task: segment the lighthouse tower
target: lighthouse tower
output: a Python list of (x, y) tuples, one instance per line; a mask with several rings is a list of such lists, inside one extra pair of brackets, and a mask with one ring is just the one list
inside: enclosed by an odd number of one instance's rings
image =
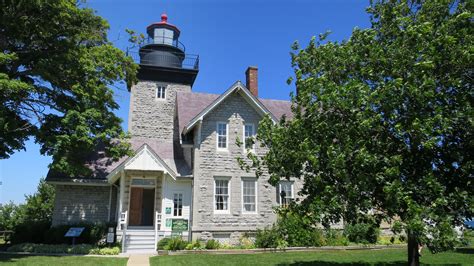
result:
[(137, 76), (139, 81), (130, 88), (129, 131), (133, 137), (141, 137), (159, 142), (172, 143), (174, 139), (178, 139), (180, 134), (174, 131), (176, 104), (176, 92), (190, 92), (199, 70), (199, 56), (187, 54), (185, 47), (179, 40), (181, 32), (175, 25), (169, 23), (167, 14), (162, 14), (160, 22), (150, 24), (147, 28), (148, 37), (141, 46), (135, 57), (140, 66)]

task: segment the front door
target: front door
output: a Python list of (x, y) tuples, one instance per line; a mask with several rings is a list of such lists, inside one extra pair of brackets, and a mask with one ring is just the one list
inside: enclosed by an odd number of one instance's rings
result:
[(129, 226), (152, 226), (153, 224), (154, 197), (155, 192), (154, 188), (132, 187), (131, 186), (130, 205)]

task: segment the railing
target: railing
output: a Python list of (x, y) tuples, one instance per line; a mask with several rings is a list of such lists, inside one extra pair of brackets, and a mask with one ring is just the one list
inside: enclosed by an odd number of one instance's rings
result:
[(149, 38), (145, 39), (140, 43), (140, 47), (153, 44), (162, 44), (172, 46), (177, 48), (183, 51), (184, 52), (185, 51), (185, 47), (184, 44), (175, 39), (169, 37), (161, 36), (156, 36), (153, 38)]
[(126, 252), (125, 251), (126, 234), (128, 217), (128, 211), (124, 211), (126, 212), (121, 212), (119, 222), (119, 227), (121, 228), (122, 232), (122, 253)]
[(158, 232), (161, 228), (162, 216), (157, 210), (155, 213), (155, 250), (157, 250), (158, 236)]
[(144, 54), (147, 52), (151, 52), (146, 57), (142, 58), (140, 57), (140, 53), (136, 51), (130, 50), (127, 51), (127, 55), (131, 57), (137, 63), (142, 65), (171, 67), (175, 68), (186, 69), (199, 70), (199, 55), (187, 54), (174, 54), (170, 53), (166, 54), (161, 54), (157, 53), (156, 54), (157, 50), (149, 49), (140, 49), (141, 53)]

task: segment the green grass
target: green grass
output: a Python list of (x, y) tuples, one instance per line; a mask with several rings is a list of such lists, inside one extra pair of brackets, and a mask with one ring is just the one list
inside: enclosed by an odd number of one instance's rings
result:
[(103, 266), (114, 265), (112, 266), (127, 265), (127, 258), (92, 257), (76, 256), (45, 256), (23, 255), (18, 255), (0, 254), (0, 265), (38, 265), (51, 266), (60, 265), (75, 266), (73, 265), (84, 266), (93, 265)]
[[(228, 255), (214, 255), (206, 254), (163, 256), (152, 257), (150, 260), (151, 265), (159, 266), (172, 265), (194, 265), (217, 265), (221, 266), (230, 265), (305, 265), (316, 265), (331, 266), (348, 265), (363, 266), (372, 265), (388, 265), (392, 266), (399, 265), (406, 265), (407, 254), (405, 249), (391, 249), (389, 250), (379, 250), (327, 251), (299, 252), (266, 253), (260, 254)], [(474, 261), (474, 256), (471, 249), (464, 252), (448, 252), (437, 254), (431, 254), (426, 249), (420, 261), (422, 265), (473, 265)]]

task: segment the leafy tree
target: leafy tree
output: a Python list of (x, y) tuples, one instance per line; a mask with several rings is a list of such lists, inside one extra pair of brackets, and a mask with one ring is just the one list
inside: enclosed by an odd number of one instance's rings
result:
[(14, 231), (17, 226), (23, 222), (24, 214), (24, 210), (23, 205), (17, 205), (13, 202), (10, 201), (9, 203), (0, 205), (0, 230), (7, 230)]
[(453, 227), (462, 225), (464, 220), (473, 216), (473, 121), (474, 113), (471, 106), (474, 93), (472, 89), (474, 50), (473, 1), (424, 1), (420, 0), (408, 1), (377, 0), (367, 9), (371, 19), (371, 27), (367, 29), (354, 29), (350, 38), (342, 42), (326, 41), (327, 33), (312, 39), (308, 46), (302, 50), (295, 42), (292, 60), (296, 79), (297, 95), (292, 97), (294, 117), (288, 122), (284, 119), (275, 125), (267, 118), (260, 123), (257, 140), (270, 151), (261, 159), (250, 152), (247, 156), (252, 160), (245, 167), (254, 167), (259, 177), (267, 168), (275, 185), (281, 178), (298, 177), (304, 180), (300, 208), (316, 222), (326, 225), (342, 220), (351, 223), (370, 215), (378, 221), (395, 219), (395, 231), (403, 230), (408, 235), (408, 259), (410, 265), (419, 265), (418, 244), (426, 244), (433, 253), (452, 248), (458, 238)]
[(130, 151), (126, 142), (117, 141), (126, 137), (120, 125), (121, 120), (112, 112), (119, 107), (113, 98), (113, 91), (108, 87), (125, 79), (134, 83), (137, 65), (119, 49), (114, 47), (107, 39), (108, 23), (90, 9), (81, 7), (79, 1), (72, 0), (54, 1), (7, 1), (0, 3), (0, 159), (7, 158), (16, 151), (25, 148), (25, 141), (32, 136), (41, 147), (41, 153), (53, 157), (51, 169), (73, 176), (80, 176), (90, 174), (84, 163), (90, 154), (99, 146), (103, 146), (108, 156), (117, 159)]
[(29, 222), (38, 221), (47, 222), (51, 222), (54, 207), (55, 191), (54, 186), (50, 184), (46, 183), (45, 179), (41, 178), (37, 188), (37, 192), (31, 195), (25, 195), (26, 201), (24, 206), (25, 210), (25, 220)]

